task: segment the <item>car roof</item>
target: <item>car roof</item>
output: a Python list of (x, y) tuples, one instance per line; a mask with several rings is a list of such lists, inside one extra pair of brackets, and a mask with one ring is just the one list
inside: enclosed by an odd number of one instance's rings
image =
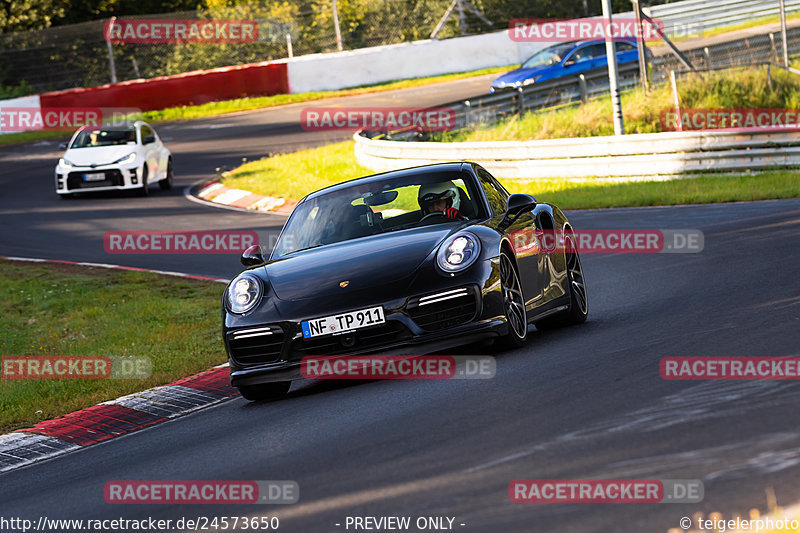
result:
[[(605, 43), (605, 40), (601, 38), (596, 38), (594, 39), (588, 39), (571, 41), (567, 41), (556, 43), (547, 47), (542, 50), (555, 48), (565, 46), (569, 46), (576, 47), (581, 45), (590, 44), (596, 44)], [(636, 43), (636, 37), (618, 37), (613, 40), (619, 42), (626, 42), (632, 44)]]
[(130, 131), (142, 126), (148, 126), (150, 125), (140, 120), (132, 122), (118, 123), (94, 125), (85, 125), (80, 127), (77, 131), (92, 130), (121, 131)]
[(465, 168), (472, 165), (466, 162), (449, 162), (447, 163), (438, 163), (385, 172), (353, 179), (333, 185), (327, 187), (313, 192), (309, 194), (304, 198), (313, 198), (325, 194), (364, 184), (382, 181), (386, 179), (424, 175), (430, 173), (450, 172), (455, 173), (459, 173)]

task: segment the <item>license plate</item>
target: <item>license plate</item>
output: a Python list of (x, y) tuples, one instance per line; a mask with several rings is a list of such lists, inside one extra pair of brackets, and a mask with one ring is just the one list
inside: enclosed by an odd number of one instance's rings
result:
[(379, 324), (385, 323), (383, 307), (379, 306), (366, 309), (309, 320), (303, 321), (301, 324), (304, 338), (308, 338), (351, 331), (357, 329)]
[(93, 181), (104, 181), (106, 178), (105, 173), (94, 173), (92, 174), (84, 174), (82, 179), (86, 182)]

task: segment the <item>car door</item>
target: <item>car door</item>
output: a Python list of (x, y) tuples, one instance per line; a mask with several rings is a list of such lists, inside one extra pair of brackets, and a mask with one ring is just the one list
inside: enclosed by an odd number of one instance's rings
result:
[[(514, 221), (514, 223), (505, 230), (511, 240), (511, 244), (515, 251), (515, 256), (519, 272), (520, 281), (527, 308), (531, 308), (539, 303), (542, 298), (543, 263), (541, 261), (538, 239), (536, 235), (536, 224), (534, 216), (530, 213), (524, 213)], [(509, 194), (485, 169), (478, 167), (479, 180), (495, 216), (502, 215), (505, 211)]]
[(631, 43), (625, 42), (616, 42), (615, 47), (618, 65), (631, 62), (638, 61), (638, 50), (636, 46)]
[(598, 60), (603, 60), (604, 56), (604, 52), (599, 49), (596, 44), (585, 44), (579, 46), (568, 55), (563, 62), (564, 68), (564, 75), (577, 75), (596, 67)]
[(157, 139), (151, 127), (147, 125), (142, 125), (140, 129), (142, 148), (148, 169), (148, 181), (152, 183), (160, 178), (161, 168), (159, 163), (158, 146)]
[(159, 166), (161, 173), (165, 173), (167, 171), (168, 167), (169, 151), (164, 145), (162, 140), (159, 134), (153, 130), (156, 140), (157, 152), (158, 156)]

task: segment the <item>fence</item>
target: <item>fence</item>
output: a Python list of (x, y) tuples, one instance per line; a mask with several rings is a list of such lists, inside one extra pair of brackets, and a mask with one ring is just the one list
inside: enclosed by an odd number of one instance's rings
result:
[[(253, 20), (257, 22), (259, 39), (254, 43), (226, 44), (159, 43), (153, 44), (113, 44), (113, 55), (119, 81), (173, 74), (189, 71), (285, 58), (289, 55), (288, 34), (294, 56), (334, 51), (338, 48), (330, 1), (287, 2), (271, 0), (256, 1), (198, 11), (142, 16), (120, 17), (126, 19), (202, 19)], [(0, 34), (0, 85), (17, 85), (24, 80), (38, 92), (93, 86), (110, 82), (111, 76), (103, 27), (106, 19), (96, 21), (35, 31)], [(349, 50), (428, 39), (452, 0), (354, 0), (339, 2), (338, 9), (342, 48)], [(494, 0), (485, 4), (501, 6), (485, 12), (494, 24), (490, 27), (470, 12), (466, 12), (464, 32), (469, 35), (503, 30), (511, 18), (529, 16), (554, 17), (581, 17), (579, 6), (567, 3), (544, 6), (535, 1), (511, 2)], [(437, 38), (445, 39), (462, 34), (457, 17), (450, 17)]]
[[(112, 48), (117, 80), (122, 81), (283, 58), (288, 56), (287, 33), (291, 37), (294, 56), (337, 50), (336, 38), (330, 12), (324, 1), (302, 10), (292, 3), (263, 1), (200, 11), (130, 17), (144, 19), (200, 19), (204, 18), (254, 20), (258, 23), (258, 40), (252, 43), (228, 44), (194, 43), (114, 44)], [(104, 20), (34, 31), (0, 34), (0, 85), (16, 86), (24, 81), (36, 92), (101, 85), (111, 81), (107, 47), (103, 34)], [(344, 48), (352, 50), (387, 44), (417, 41), (428, 37), (451, 0), (377, 0), (370, 2), (340, 2), (340, 21)], [(663, 20), (668, 35), (685, 32), (686, 28), (698, 27), (708, 29), (777, 13), (778, 0), (685, 0), (644, 9), (653, 17)], [(584, 16), (579, 3), (495, 2), (483, 2), (486, 16), (494, 23), (490, 28), (468, 11), (466, 30), (468, 34), (505, 31), (510, 19), (528, 17), (571, 17)], [(452, 17), (438, 38), (449, 38), (459, 34), (457, 17)], [(800, 0), (785, 0), (787, 12), (800, 11)], [(618, 13), (619, 17), (630, 17), (632, 13)], [(543, 9), (555, 10), (544, 14)]]

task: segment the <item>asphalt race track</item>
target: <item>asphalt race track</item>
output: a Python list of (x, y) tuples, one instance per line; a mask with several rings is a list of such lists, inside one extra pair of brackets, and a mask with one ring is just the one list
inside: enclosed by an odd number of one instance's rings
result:
[[(170, 518), (209, 516), (279, 516), (280, 531), (308, 533), (343, 531), (347, 516), (453, 516), (453, 529), (466, 532), (665, 532), (696, 512), (746, 513), (752, 507), (766, 508), (765, 489), (772, 487), (781, 506), (796, 503), (800, 494), (800, 427), (797, 414), (800, 389), (795, 381), (664, 381), (659, 374), (659, 360), (666, 356), (799, 356), (800, 292), (797, 278), (800, 255), (800, 199), (750, 203), (567, 212), (577, 229), (661, 228), (703, 230), (706, 248), (698, 254), (584, 254), (583, 260), (590, 296), (590, 317), (586, 325), (544, 333), (532, 329), (525, 348), (496, 354), (490, 348), (472, 347), (463, 352), (497, 356), (497, 375), (491, 380), (407, 380), (297, 383), (284, 401), (256, 404), (238, 398), (168, 423), (0, 475), (1, 514), (30, 518)], [(5, 192), (0, 200), (0, 254), (108, 262), (227, 277), (239, 270), (236, 256), (110, 256), (102, 250), (102, 233), (112, 229), (254, 229), (277, 232), (282, 218), (229, 211), (187, 202), (180, 189), (208, 175), (208, 169), (265, 153), (325, 142), (337, 137), (303, 133), (287, 116), (300, 108), (244, 114), (160, 128), (175, 157), (178, 187), (167, 195), (156, 191), (150, 198), (100, 197), (62, 201), (55, 197), (52, 184), (53, 146), (0, 149), (0, 178)], [(225, 479), (294, 480), (300, 485), (300, 502), (285, 506), (109, 505), (102, 496), (107, 480)], [(625, 478), (703, 480), (705, 501), (692, 504), (533, 504), (509, 502), (508, 485), (514, 479)]]

